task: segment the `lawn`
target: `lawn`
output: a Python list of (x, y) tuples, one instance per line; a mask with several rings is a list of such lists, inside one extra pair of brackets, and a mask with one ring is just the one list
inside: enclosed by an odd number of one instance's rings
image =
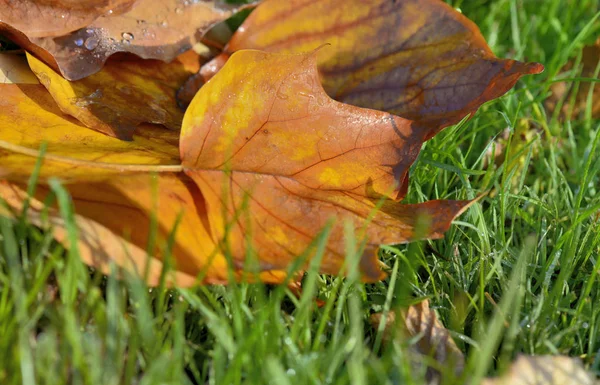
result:
[[(454, 368), (426, 360), (443, 373), (444, 383), (477, 384), (483, 377), (503, 373), (519, 354), (577, 356), (590, 371), (600, 375), (600, 274), (597, 264), (600, 251), (600, 149), (600, 121), (592, 118), (593, 95), (590, 91), (587, 103), (575, 108), (569, 94), (558, 95), (558, 107), (549, 106), (556, 98), (552, 88), (560, 78), (580, 88), (598, 81), (581, 76), (582, 50), (600, 35), (600, 0), (448, 0), (478, 25), (496, 56), (544, 63), (544, 74), (524, 77), (510, 93), (485, 105), (470, 119), (447, 129), (425, 144), (412, 170), (407, 203), (438, 199), (470, 199), (486, 194), (453, 224), (444, 239), (383, 248), (381, 258), (389, 267), (389, 278), (376, 284), (364, 284), (352, 273), (348, 278), (325, 276), (309, 271), (303, 281), (303, 290), (299, 299), (285, 286), (274, 287), (257, 284), (237, 284), (180, 289), (150, 288), (134, 277), (122, 281), (90, 269), (53, 240), (51, 235), (25, 223), (0, 217), (0, 384), (424, 384), (424, 371), (412, 364), (410, 350), (418, 338), (384, 338), (384, 328), (371, 324), (371, 314), (399, 310), (427, 298), (467, 359), (463, 376), (455, 379)], [(348, 241), (347, 253), (350, 260), (356, 255), (353, 243)], [(314, 240), (318, 248), (323, 237)]]

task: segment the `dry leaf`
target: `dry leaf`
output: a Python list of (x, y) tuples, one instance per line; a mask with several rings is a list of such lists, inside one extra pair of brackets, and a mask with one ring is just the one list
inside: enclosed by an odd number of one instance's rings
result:
[[(73, 119), (63, 114), (56, 105), (44, 87), (39, 84), (0, 84), (0, 174), (0, 178), (23, 181), (29, 178), (39, 155), (39, 150), (42, 143), (47, 143), (47, 151), (41, 173), (43, 179), (52, 176), (75, 181), (97, 180), (125, 173), (142, 171), (149, 165), (179, 165), (178, 140), (178, 133), (166, 130), (162, 127), (143, 125), (138, 128), (131, 142), (125, 142), (93, 131), (80, 125)], [(93, 166), (94, 172), (90, 172), (85, 166)]]
[(170, 63), (166, 63), (154, 60), (143, 60), (130, 56), (113, 57), (106, 64), (101, 71), (84, 79), (70, 82), (35, 57), (28, 55), (29, 64), (42, 83), (49, 91), (63, 112), (75, 117), (85, 125), (100, 132), (126, 140), (131, 140), (136, 127), (143, 122), (165, 125), (169, 129), (180, 130), (183, 113), (176, 103), (175, 94), (189, 76), (198, 70), (200, 64), (198, 55), (190, 51)]
[[(562, 106), (559, 115), (561, 119), (568, 119), (569, 116), (577, 117), (586, 111), (588, 104), (588, 99), (589, 93), (592, 88), (591, 110), (592, 118), (596, 119), (600, 119), (600, 86), (594, 82), (582, 81), (576, 89), (574, 83), (560, 82), (553, 84), (551, 88), (552, 93), (545, 103), (546, 108), (552, 115), (558, 106)], [(582, 70), (580, 76), (584, 78), (593, 78), (598, 79), (598, 67), (600, 64), (600, 37), (594, 44), (583, 48), (582, 55)], [(562, 69), (567, 70), (572, 68), (574, 62), (570, 62)]]
[[(434, 311), (430, 309), (428, 299), (411, 306), (406, 310), (401, 312), (399, 320), (394, 312), (387, 313), (384, 336), (387, 341), (395, 335), (395, 327), (406, 337), (419, 337), (418, 341), (412, 346), (413, 352), (420, 356), (428, 356), (433, 358), (442, 365), (452, 369), (457, 377), (464, 370), (464, 357), (461, 351), (454, 342), (448, 331), (438, 319)], [(428, 383), (440, 383), (441, 373), (428, 366), (426, 374)], [(382, 313), (376, 313), (371, 316), (371, 323), (374, 328), (378, 329), (382, 319)], [(423, 365), (422, 360), (416, 359), (414, 365)]]
[(600, 384), (593, 375), (585, 370), (579, 360), (570, 357), (562, 356), (529, 356), (521, 355), (517, 359), (511, 366), (508, 372), (501, 377), (492, 379), (488, 378), (483, 381), (481, 385), (590, 385), (596, 385)]
[(116, 15), (127, 11), (137, 0), (6, 0), (0, 0), (0, 30), (9, 27), (16, 29), (32, 38), (43, 37), (62, 36), (78, 29), (85, 27), (104, 14)]
[[(392, 244), (407, 242), (417, 238), (439, 238), (454, 218), (468, 206), (469, 201), (432, 201), (417, 205), (404, 205), (394, 202), (405, 195), (408, 170), (418, 154), (426, 132), (413, 122), (383, 112), (362, 109), (337, 102), (328, 97), (321, 87), (316, 67), (316, 54), (272, 54), (256, 51), (242, 51), (233, 55), (223, 69), (200, 90), (185, 113), (180, 144), (182, 160), (186, 173), (197, 183), (205, 198), (212, 232), (217, 242), (226, 235), (234, 261), (242, 264), (249, 249), (255, 249), (262, 269), (285, 269), (294, 258), (302, 253), (331, 218), (339, 220), (331, 232), (321, 271), (330, 274), (339, 274), (344, 263), (342, 221), (351, 221), (359, 230), (365, 223), (366, 250), (361, 262), (361, 270), (366, 280), (377, 280), (383, 277), (374, 251), (382, 243)], [(421, 222), (423, 231), (416, 235), (415, 229)], [(377, 212), (377, 205), (383, 200), (382, 208)], [(225, 207), (229, 216), (222, 216)]]
[[(396, 1), (330, 0), (317, 1), (307, 0), (266, 0), (250, 15), (234, 35), (225, 50), (224, 56), (241, 49), (257, 49), (272, 52), (308, 52), (324, 44), (330, 44), (320, 52), (318, 63), (324, 88), (330, 96), (339, 101), (358, 106), (382, 110), (433, 126), (428, 138), (441, 128), (460, 121), (467, 114), (475, 112), (482, 103), (500, 96), (509, 90), (522, 75), (540, 73), (544, 67), (539, 64), (497, 59), (490, 50), (475, 24), (440, 0), (400, 0)], [(207, 79), (222, 66), (223, 56), (208, 64), (202, 72)]]
[(247, 7), (228, 5), (221, 0), (199, 1), (168, 0), (157, 2), (153, 0), (137, 0), (130, 10), (121, 14), (106, 12), (90, 24), (69, 34), (57, 36), (41, 37), (28, 34), (25, 28), (8, 28), (0, 22), (0, 30), (5, 29), (11, 39), (51, 66), (69, 80), (78, 80), (98, 72), (110, 56), (118, 52), (129, 52), (146, 59), (157, 59), (167, 62), (174, 60), (178, 55), (190, 49), (212, 25), (228, 18), (240, 9)]
[(513, 187), (517, 186), (520, 176), (528, 170), (524, 168), (530, 151), (533, 158), (540, 151), (536, 142), (536, 137), (544, 134), (532, 119), (522, 118), (515, 123), (511, 140), (511, 129), (507, 128), (495, 139), (494, 146), (490, 146), (487, 151), (484, 160), (484, 167), (490, 164), (495, 164), (498, 166), (504, 165), (506, 175), (512, 175), (511, 181)]

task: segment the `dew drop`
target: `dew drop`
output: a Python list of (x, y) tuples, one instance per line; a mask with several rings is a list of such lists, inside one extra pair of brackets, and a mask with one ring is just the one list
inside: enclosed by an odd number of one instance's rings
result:
[(106, 13), (109, 15), (111, 15), (113, 12), (112, 8), (111, 10), (110, 8)]
[(161, 24), (162, 27), (166, 27), (168, 26), (168, 22), (166, 21), (162, 21)]
[(86, 29), (86, 33), (89, 34), (91, 34), (95, 31), (92, 29)]
[(82, 46), (84, 42), (82, 38), (78, 38), (74, 40), (74, 44), (79, 47), (81, 47)]
[(131, 43), (129, 40), (123, 39), (122, 38), (121, 43), (125, 45), (130, 45)]
[(88, 50), (92, 50), (94, 49), (98, 46), (99, 42), (98, 38), (94, 37), (90, 37), (86, 39), (84, 43), (86, 49), (87, 48)]
[(176, 14), (181, 14), (183, 13), (183, 9), (181, 8), (176, 8), (175, 11)]
[(126, 40), (133, 40), (134, 38), (133, 34), (132, 34), (128, 32), (123, 32), (122, 35), (123, 39)]
[(286, 373), (289, 376), (294, 376), (296, 375), (296, 371), (293, 369), (291, 368), (287, 370)]

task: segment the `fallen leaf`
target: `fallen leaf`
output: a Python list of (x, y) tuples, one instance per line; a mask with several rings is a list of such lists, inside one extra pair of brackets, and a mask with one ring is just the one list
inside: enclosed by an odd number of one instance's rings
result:
[[(362, 109), (337, 102), (328, 97), (320, 84), (316, 64), (316, 54), (272, 54), (256, 51), (240, 51), (232, 56), (222, 70), (199, 91), (186, 112), (180, 141), (181, 157), (185, 171), (198, 185), (206, 201), (211, 230), (216, 242), (227, 237), (232, 258), (240, 264), (245, 260), (248, 250), (254, 250), (258, 256), (261, 269), (285, 269), (294, 258), (304, 252), (321, 229), (333, 218), (339, 219), (331, 232), (320, 271), (330, 274), (339, 274), (345, 261), (343, 228), (339, 222), (350, 221), (358, 230), (365, 224), (364, 235), (368, 241), (360, 267), (366, 281), (374, 281), (383, 277), (375, 251), (380, 244), (404, 243), (419, 238), (438, 238), (450, 226), (451, 220), (468, 206), (469, 201), (432, 201), (416, 205), (405, 205), (393, 202), (404, 197), (409, 167), (415, 160), (427, 132), (413, 122), (384, 112)], [(416, 234), (420, 223), (424, 229)]]
[(126, 140), (131, 140), (136, 127), (143, 122), (161, 124), (172, 130), (180, 130), (183, 113), (177, 105), (175, 97), (177, 91), (190, 75), (197, 71), (200, 65), (199, 58), (192, 50), (169, 63), (153, 60), (142, 60), (131, 56), (119, 57), (115, 56), (108, 61), (101, 71), (86, 78), (72, 82), (65, 79), (51, 68), (33, 56), (27, 55), (30, 67), (50, 93), (63, 112), (76, 118), (86, 126), (109, 135)]
[[(591, 102), (591, 114), (593, 119), (600, 119), (600, 86), (594, 82), (584, 81), (577, 85), (573, 82), (558, 82), (553, 84), (551, 88), (552, 95), (545, 101), (545, 106), (550, 115), (555, 113), (556, 108), (560, 108), (559, 118), (563, 120), (568, 119), (570, 116), (577, 117), (581, 116), (588, 108), (588, 98), (591, 90), (592, 93)], [(582, 62), (581, 73), (577, 75), (584, 78), (599, 79), (600, 53), (600, 37), (594, 44), (584, 47), (582, 51)], [(562, 70), (567, 72), (573, 68), (574, 62), (570, 61)]]
[[(499, 166), (504, 165), (505, 175), (512, 175), (511, 180), (512, 187), (517, 186), (520, 178), (526, 170), (525, 167), (530, 151), (533, 158), (539, 153), (539, 146), (537, 140), (543, 133), (533, 120), (526, 118), (520, 118), (515, 124), (513, 128), (507, 128), (494, 140), (494, 145), (489, 147), (484, 160), (484, 168), (493, 163)], [(493, 190), (492, 196), (496, 194)]]
[[(450, 368), (454, 371), (455, 376), (459, 376), (463, 371), (465, 362), (463, 354), (453, 340), (449, 332), (438, 319), (434, 311), (429, 306), (429, 301), (425, 300), (417, 304), (410, 306), (405, 310), (400, 312), (398, 317), (394, 311), (387, 313), (383, 332), (385, 340), (390, 340), (397, 335), (411, 338), (418, 337), (417, 341), (410, 347), (417, 356), (414, 361), (414, 365), (423, 366), (422, 356), (431, 357), (441, 365)], [(427, 367), (426, 375), (427, 383), (440, 383), (442, 373), (431, 367)], [(371, 314), (371, 325), (378, 330), (384, 317), (382, 313)]]
[(205, 65), (203, 72), (205, 81), (219, 70), (229, 54), (242, 49), (257, 49), (272, 52), (307, 52), (328, 43), (319, 56), (318, 64), (324, 88), (331, 97), (339, 101), (357, 106), (381, 110), (432, 126), (426, 138), (433, 136), (437, 130), (460, 121), (465, 116), (476, 111), (480, 105), (507, 92), (522, 75), (539, 73), (544, 69), (541, 64), (499, 59), (494, 56), (475, 24), (440, 0), (376, 0), (366, 2), (362, 0), (287, 0), (266, 0), (251, 14), (233, 36), (222, 56)]
[(43, 37), (62, 36), (78, 29), (85, 27), (104, 14), (118, 14), (126, 12), (137, 0), (7, 0), (0, 0), (0, 8), (2, 12), (0, 16), (0, 30), (9, 27), (18, 30), (30, 37)]
[[(187, 111), (180, 143), (180, 154), (187, 175), (169, 176), (165, 171), (182, 169), (172, 157), (173, 144), (166, 140), (157, 142), (156, 133), (142, 139), (137, 131), (133, 142), (123, 142), (78, 126), (60, 113), (41, 85), (3, 85), (4, 120), (8, 129), (0, 133), (3, 150), (0, 170), (6, 179), (24, 181), (30, 173), (42, 142), (48, 141), (48, 152), (41, 170), (41, 177), (58, 176), (66, 180), (78, 214), (143, 248), (148, 234), (147, 227), (138, 224), (151, 215), (151, 185), (140, 181), (145, 173), (158, 172), (159, 200), (165, 202), (160, 217), (161, 229), (171, 229), (175, 216), (182, 211), (187, 225), (179, 229), (174, 255), (176, 268), (193, 277), (208, 268), (205, 283), (225, 282), (227, 278), (226, 260), (220, 257), (212, 261), (203, 249), (218, 246), (222, 253), (230, 253), (236, 279), (253, 279), (243, 274), (248, 255), (257, 255), (259, 279), (269, 282), (281, 282), (290, 263), (307, 249), (319, 231), (333, 219), (339, 219), (331, 232), (321, 268), (323, 273), (336, 274), (342, 272), (345, 260), (342, 221), (351, 221), (368, 242), (360, 266), (365, 280), (374, 281), (384, 276), (375, 252), (380, 243), (398, 243), (420, 238), (439, 238), (450, 225), (451, 220), (469, 205), (470, 201), (433, 201), (407, 206), (393, 201), (404, 196), (408, 169), (418, 153), (424, 134), (413, 122), (382, 112), (361, 109), (332, 101), (319, 84), (315, 54), (281, 55), (247, 51), (236, 54), (216, 77), (200, 91)], [(114, 177), (117, 171), (130, 172), (125, 178)], [(28, 116), (31, 121), (23, 122), (21, 116)], [(139, 214), (130, 213), (133, 205)]]
[[(221, 0), (207, 1), (194, 1), (168, 0), (157, 2), (153, 0), (138, 0), (129, 11), (119, 14), (107, 12), (85, 27), (65, 35), (46, 37), (37, 37), (29, 35), (18, 28), (4, 28), (9, 37), (24, 48), (33, 53), (69, 80), (78, 80), (98, 72), (110, 56), (118, 52), (128, 52), (145, 59), (157, 59), (167, 62), (174, 60), (177, 56), (191, 48), (211, 26), (229, 17), (249, 5), (237, 6), (224, 4)], [(3, 28), (0, 23), (0, 32)]]
[(521, 355), (517, 359), (511, 366), (508, 372), (501, 377), (492, 379), (488, 378), (483, 381), (481, 385), (590, 385), (596, 385), (600, 384), (593, 375), (585, 370), (579, 360), (570, 357), (562, 356), (531, 356)]
[[(29, 178), (37, 160), (42, 143), (46, 143), (47, 150), (40, 176), (45, 179), (51, 176), (73, 181), (100, 180), (116, 175), (147, 170), (149, 166), (179, 165), (178, 142), (178, 133), (155, 126), (146, 124), (139, 126), (131, 142), (122, 141), (90, 130), (62, 113), (44, 87), (40, 84), (0, 84), (0, 173), (0, 177), (23, 182)], [(93, 166), (94, 172), (90, 172), (85, 166)]]

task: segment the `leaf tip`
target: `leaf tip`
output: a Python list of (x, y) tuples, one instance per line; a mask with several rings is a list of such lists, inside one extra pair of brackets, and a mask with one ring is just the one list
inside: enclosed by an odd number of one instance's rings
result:
[(533, 62), (535, 63), (527, 63), (526, 66), (526, 74), (535, 75), (533, 74), (538, 74), (542, 73), (545, 69), (544, 65), (540, 64), (542, 63), (537, 63)]

